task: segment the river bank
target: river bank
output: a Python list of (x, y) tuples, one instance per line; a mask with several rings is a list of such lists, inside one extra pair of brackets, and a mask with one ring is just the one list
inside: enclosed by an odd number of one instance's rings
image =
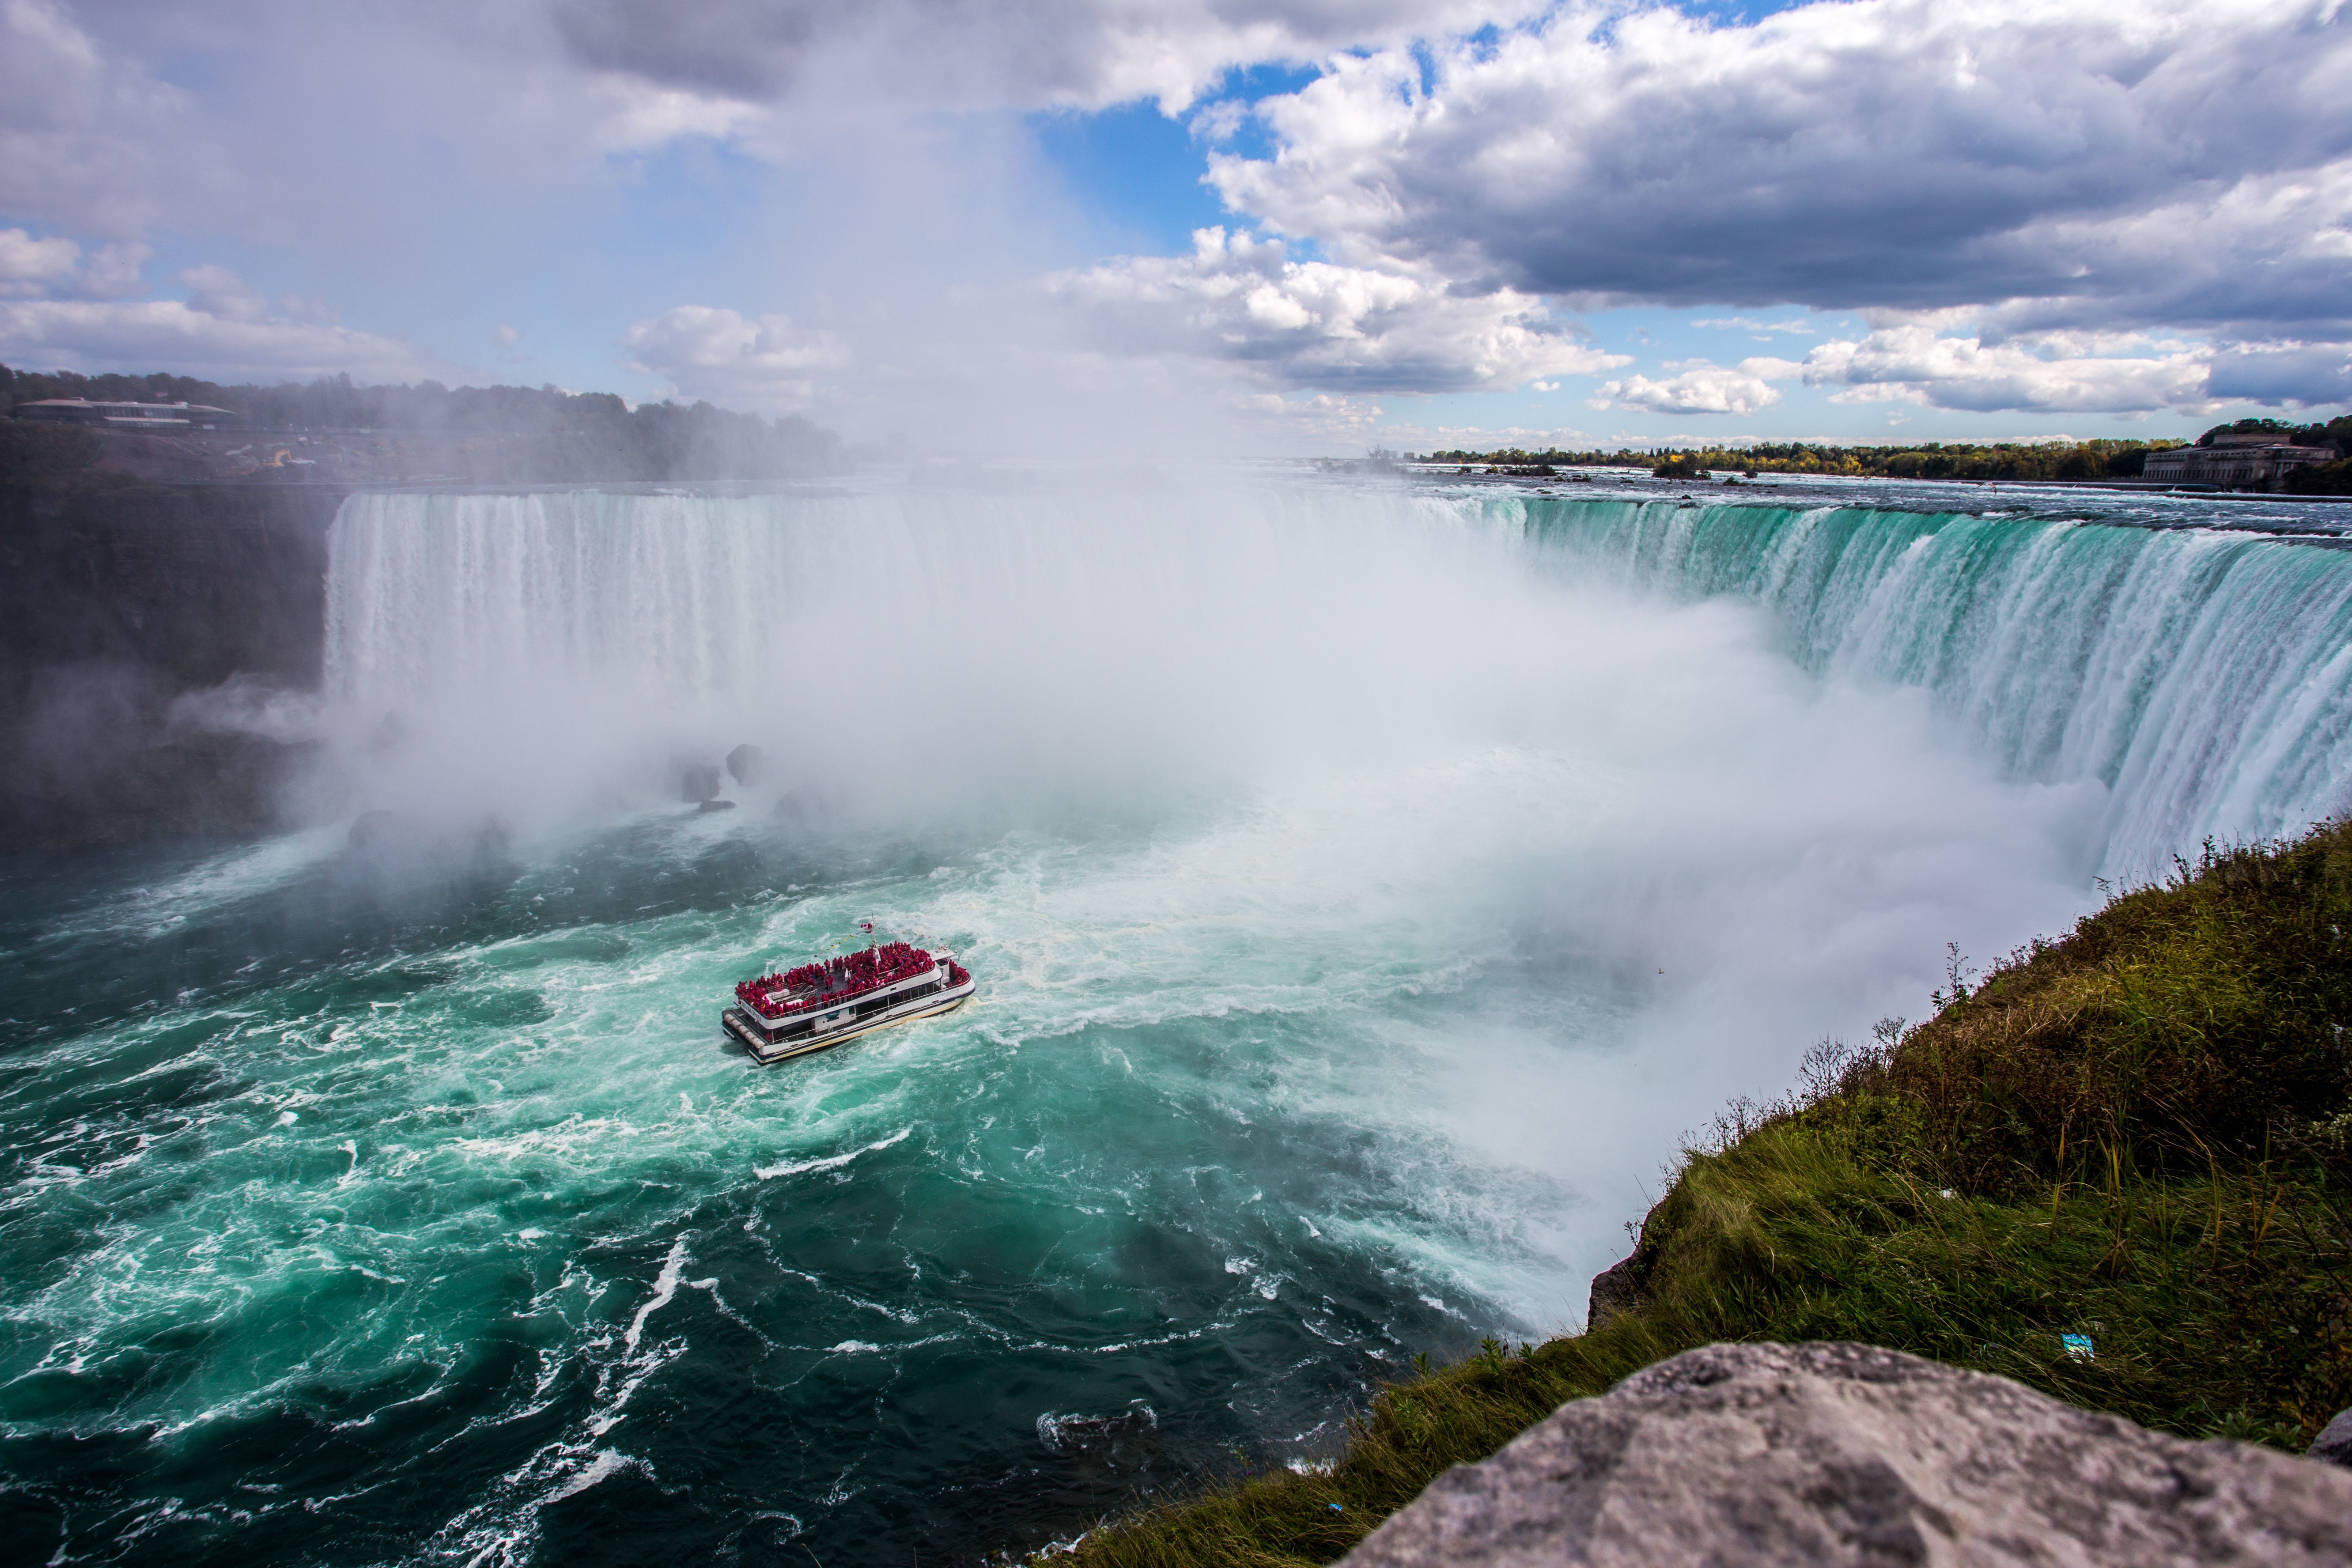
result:
[(1643, 1365), (1720, 1341), (1864, 1341), (2011, 1378), (2075, 1404), (2190, 1437), (2231, 1436), (2300, 1453), (2352, 1396), (2352, 1138), (2341, 1019), (2352, 1003), (2352, 826), (2336, 825), (2288, 845), (2208, 852), (2164, 884), (2123, 893), (2056, 942), (2031, 943), (1975, 984), (1957, 965), (1935, 1016), (1916, 1027), (1886, 1026), (1868, 1047), (1817, 1048), (1801, 1088), (1773, 1105), (1736, 1104), (1689, 1148), (1627, 1262), (1598, 1287), (1587, 1332), (1515, 1349), (1490, 1340), (1480, 1356), (1383, 1390), (1353, 1422), (1349, 1447), (1328, 1472), (1257, 1475), (1108, 1524), (1076, 1547), (1087, 1565), (1288, 1564), (1333, 1562), (1451, 1465), (1484, 1458), (1567, 1400), (1597, 1395)]

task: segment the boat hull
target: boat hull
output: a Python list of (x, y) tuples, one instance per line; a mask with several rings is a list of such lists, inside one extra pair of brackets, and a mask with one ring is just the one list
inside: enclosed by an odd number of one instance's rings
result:
[(821, 1051), (889, 1026), (950, 1013), (969, 1002), (976, 988), (976, 980), (968, 975), (961, 984), (908, 998), (865, 1017), (853, 1019), (825, 1032), (779, 1038), (772, 1036), (741, 1006), (730, 1006), (722, 1011), (722, 1026), (726, 1033), (741, 1044), (755, 1060), (766, 1066)]

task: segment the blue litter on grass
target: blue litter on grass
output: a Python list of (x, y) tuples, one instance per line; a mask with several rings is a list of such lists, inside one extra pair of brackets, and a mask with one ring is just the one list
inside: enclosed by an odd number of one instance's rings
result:
[(1328, 1505), (1331, 1511), (1343, 1511), (1342, 1505), (1334, 1503)]
[(2088, 1335), (2069, 1332), (2061, 1335), (2062, 1344), (2068, 1358), (2075, 1361), (2091, 1362), (2095, 1360), (2093, 1341)]

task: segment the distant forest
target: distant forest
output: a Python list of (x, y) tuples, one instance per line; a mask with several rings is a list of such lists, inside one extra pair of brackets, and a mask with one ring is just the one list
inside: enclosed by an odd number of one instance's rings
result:
[(431, 380), (410, 385), (356, 385), (347, 374), (299, 384), (226, 385), (158, 372), (142, 375), (26, 372), (0, 365), (0, 406), (48, 398), (190, 402), (231, 409), (253, 430), (278, 432), (417, 432), (499, 437), (513, 478), (593, 480), (768, 479), (845, 471), (852, 466), (839, 436), (795, 415), (772, 420), (698, 402), (688, 407), (667, 401), (629, 407), (616, 395), (501, 385), (449, 388)]
[[(1910, 447), (1839, 446), (1798, 443), (1649, 451), (1583, 451), (1500, 449), (1486, 453), (1460, 450), (1430, 453), (1423, 461), (1524, 468), (1576, 465), (1641, 468), (1666, 477), (1695, 477), (1708, 470), (1983, 481), (2091, 480), (2139, 478), (2148, 452), (2183, 445), (2178, 441), (2093, 440), (2076, 443), (1930, 443)], [(2215, 426), (2197, 438), (2200, 445), (2223, 433), (2261, 431), (2305, 446), (2333, 446), (2347, 458), (2300, 470), (2288, 487), (2307, 493), (2352, 494), (2352, 415), (2322, 424), (2296, 425), (2268, 419), (2247, 419)]]

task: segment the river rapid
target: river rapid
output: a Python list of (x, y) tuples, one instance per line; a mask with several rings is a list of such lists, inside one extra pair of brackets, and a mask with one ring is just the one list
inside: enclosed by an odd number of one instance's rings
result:
[[(357, 495), (334, 524), (324, 690), (269, 710), (320, 747), (306, 829), (263, 842), (11, 864), (0, 935), (0, 1537), (10, 1563), (950, 1563), (1068, 1537), (1142, 1492), (1335, 1453), (1347, 1410), (1413, 1362), (1570, 1329), (1685, 1135), (1732, 1097), (1779, 1092), (1811, 1043), (1923, 1009), (1956, 950), (1979, 967), (2204, 841), (2284, 835), (2344, 809), (2352, 743), (2352, 556), (2329, 536), (2352, 509), (1896, 484), (1682, 493), (1643, 481), (1548, 486), (1330, 479), (1270, 468), (1213, 477), (1034, 475), (952, 489), (887, 481), (774, 495), (573, 492)], [(982, 984), (968, 1009), (768, 1070), (723, 1045), (716, 1016), (735, 979), (863, 940), (863, 922), (952, 949)], [(678, 804), (679, 773), (749, 742), (764, 759), (723, 812)]]

